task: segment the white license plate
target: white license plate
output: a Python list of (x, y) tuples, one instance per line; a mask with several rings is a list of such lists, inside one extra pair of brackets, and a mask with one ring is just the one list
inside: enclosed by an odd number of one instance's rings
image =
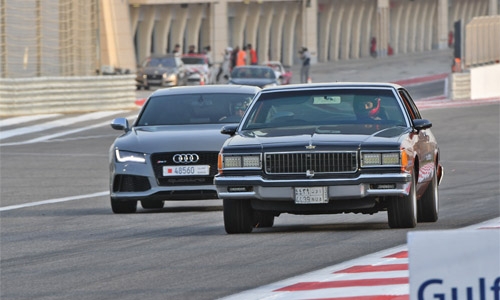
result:
[(328, 203), (328, 191), (327, 187), (294, 187), (295, 195), (295, 204), (309, 204)]
[(163, 176), (167, 177), (168, 176), (181, 176), (202, 175), (209, 175), (210, 167), (209, 165), (184, 165), (182, 166), (164, 166), (163, 169)]

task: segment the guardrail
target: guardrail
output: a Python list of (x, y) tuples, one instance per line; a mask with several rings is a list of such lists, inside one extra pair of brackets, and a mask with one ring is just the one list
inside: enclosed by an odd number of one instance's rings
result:
[(132, 109), (136, 108), (135, 101), (135, 75), (115, 75), (111, 76), (60, 77), (11, 78), (0, 78), (0, 117), (7, 117), (21, 115), (52, 113), (78, 113), (91, 111)]

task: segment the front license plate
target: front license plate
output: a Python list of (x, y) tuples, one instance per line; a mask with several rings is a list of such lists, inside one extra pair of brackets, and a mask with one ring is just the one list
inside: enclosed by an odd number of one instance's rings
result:
[(209, 175), (210, 167), (209, 165), (190, 165), (188, 166), (164, 166), (163, 169), (163, 176), (167, 177), (168, 176), (181, 176), (202, 175)]
[(309, 204), (328, 203), (328, 195), (327, 191), (328, 191), (327, 187), (294, 187), (295, 195), (295, 204)]

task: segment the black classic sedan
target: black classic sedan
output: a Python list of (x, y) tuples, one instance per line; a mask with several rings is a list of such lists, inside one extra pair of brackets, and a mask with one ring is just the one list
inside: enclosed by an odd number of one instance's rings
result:
[(220, 134), (221, 128), (225, 125), (238, 123), (251, 100), (260, 89), (256, 87), (230, 85), (176, 87), (157, 90), (149, 96), (132, 127), (126, 118), (118, 118), (112, 121), (111, 127), (125, 132), (112, 143), (109, 151), (110, 181), (110, 192), (111, 208), (114, 213), (132, 213), (136, 211), (138, 200), (144, 209), (162, 208), (165, 200), (193, 200), (218, 199), (213, 179), (217, 171), (217, 157), (222, 144), (228, 137)]
[(438, 144), (430, 129), (433, 124), (422, 117), (410, 95), (401, 85), (381, 83), (330, 83), (325, 84), (291, 85), (265, 89), (259, 92), (252, 104), (247, 110), (240, 124), (234, 124), (223, 127), (222, 133), (231, 136), (225, 142), (219, 155), (219, 171), (214, 180), (219, 198), (223, 199), (224, 226), (227, 233), (249, 233), (256, 227), (273, 227), (275, 217), (283, 213), (306, 215), (313, 214), (357, 213), (372, 214), (387, 210), (389, 228), (414, 228), (418, 222), (435, 222), (438, 218), (438, 186), (443, 175)]

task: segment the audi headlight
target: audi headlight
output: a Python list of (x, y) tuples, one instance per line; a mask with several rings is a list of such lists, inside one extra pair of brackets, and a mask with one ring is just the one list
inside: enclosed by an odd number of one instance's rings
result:
[(261, 162), (260, 155), (224, 155), (222, 158), (222, 166), (224, 169), (227, 168), (250, 168), (254, 169), (257, 168), (261, 168)]
[(134, 152), (115, 149), (115, 153), (116, 159), (119, 162), (130, 162), (145, 163), (146, 161), (145, 154), (143, 153)]
[(401, 151), (396, 152), (361, 152), (361, 167), (366, 167), (389, 166), (401, 166)]

